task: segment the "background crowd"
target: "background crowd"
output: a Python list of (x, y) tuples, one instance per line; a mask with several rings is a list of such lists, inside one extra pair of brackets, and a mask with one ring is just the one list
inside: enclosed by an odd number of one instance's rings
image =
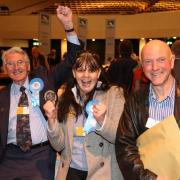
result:
[[(180, 99), (180, 76), (179, 72), (180, 58), (180, 40), (175, 41), (171, 48), (164, 42), (160, 40), (149, 41), (143, 48), (139, 57), (134, 53), (132, 41), (124, 40), (119, 45), (119, 57), (109, 58), (107, 66), (102, 66), (102, 61), (97, 53), (88, 49), (84, 50), (82, 41), (78, 39), (72, 20), (72, 12), (70, 8), (58, 5), (57, 10), (57, 17), (63, 26), (68, 40), (66, 52), (61, 61), (57, 56), (55, 48), (51, 50), (50, 54), (46, 57), (40, 52), (38, 47), (33, 47), (29, 57), (24, 50), (18, 47), (13, 47), (1, 53), (2, 62), (1, 64), (11, 81), (6, 87), (0, 90), (0, 109), (1, 113), (0, 124), (0, 179), (11, 180), (53, 180), (55, 176), (55, 165), (57, 152), (60, 156), (60, 162), (57, 169), (56, 179), (63, 180), (95, 180), (99, 179), (106, 180), (171, 180), (180, 178), (178, 168), (180, 161), (178, 154), (170, 154), (169, 149), (161, 152), (162, 158), (170, 156), (169, 162), (175, 170), (163, 173), (155, 171), (145, 164), (139, 145), (140, 137), (154, 128), (160, 133), (165, 123), (170, 121), (166, 118), (173, 117), (178, 131), (180, 124), (180, 113), (179, 109)], [(163, 145), (156, 144), (156, 149), (166, 149)], [(157, 150), (153, 151), (155, 160), (159, 158)], [(154, 141), (162, 141), (161, 137), (157, 135)], [(168, 142), (169, 137), (163, 140)], [(58, 93), (60, 87), (62, 91)], [(164, 169), (163, 164), (160, 169)], [(147, 144), (152, 147), (151, 143)]]

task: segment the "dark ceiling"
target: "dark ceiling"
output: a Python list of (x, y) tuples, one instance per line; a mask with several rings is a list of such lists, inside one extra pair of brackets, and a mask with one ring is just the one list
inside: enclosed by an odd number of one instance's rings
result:
[(67, 6), (71, 8), (74, 14), (83, 15), (88, 14), (86, 15), (107, 14), (111, 14), (128, 15), (142, 13), (158, 12), (167, 11), (175, 11), (180, 10), (180, 0), (118, 0), (64, 0), (17, 0), (13, 2), (9, 0), (1, 0), (0, 5), (0, 15), (25, 15), (38, 14), (39, 12), (46, 11), (50, 13), (51, 14), (55, 14), (56, 10), (57, 4), (59, 4)]

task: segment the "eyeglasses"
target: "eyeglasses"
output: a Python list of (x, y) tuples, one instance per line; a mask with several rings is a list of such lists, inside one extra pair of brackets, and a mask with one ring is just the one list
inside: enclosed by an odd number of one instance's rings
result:
[(10, 61), (6, 63), (6, 66), (10, 68), (13, 68), (16, 64), (16, 66), (21, 67), (25, 65), (28, 61), (21, 60), (17, 60), (19, 61), (13, 62)]

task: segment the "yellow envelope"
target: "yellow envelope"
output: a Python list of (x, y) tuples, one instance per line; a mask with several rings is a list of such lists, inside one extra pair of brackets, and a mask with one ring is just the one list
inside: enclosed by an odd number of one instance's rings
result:
[(157, 175), (160, 175), (165, 177), (169, 180), (179, 180), (180, 178), (180, 130), (174, 116), (170, 116), (151, 128), (146, 131), (142, 134), (141, 134), (137, 140), (137, 144), (141, 160), (142, 160), (145, 169), (148, 169)]

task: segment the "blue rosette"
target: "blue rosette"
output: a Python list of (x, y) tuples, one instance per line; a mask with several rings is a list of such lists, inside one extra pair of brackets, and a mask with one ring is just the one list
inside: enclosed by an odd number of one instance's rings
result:
[(97, 122), (93, 115), (93, 105), (97, 104), (100, 102), (96, 99), (92, 99), (94, 100), (89, 101), (87, 104), (85, 109), (88, 115), (88, 116), (85, 123), (83, 130), (86, 134), (90, 133), (90, 132), (94, 131), (97, 126)]
[(42, 79), (38, 78), (35, 78), (31, 80), (29, 84), (29, 88), (32, 93), (32, 97), (31, 100), (32, 106), (39, 106), (40, 104), (39, 96), (39, 92), (44, 88), (44, 83)]

